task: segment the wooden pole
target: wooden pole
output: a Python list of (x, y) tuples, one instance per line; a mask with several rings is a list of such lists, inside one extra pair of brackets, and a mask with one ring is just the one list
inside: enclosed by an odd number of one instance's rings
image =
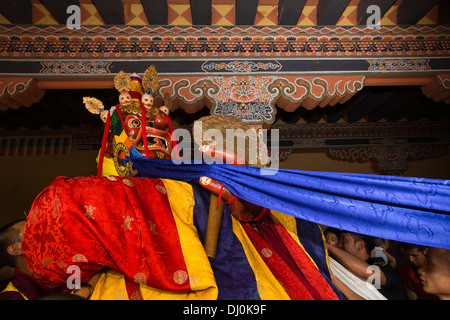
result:
[(218, 195), (211, 193), (208, 219), (206, 232), (205, 241), (204, 245), (206, 254), (211, 261), (215, 259), (218, 239), (223, 212), (224, 202), (222, 198), (218, 206)]

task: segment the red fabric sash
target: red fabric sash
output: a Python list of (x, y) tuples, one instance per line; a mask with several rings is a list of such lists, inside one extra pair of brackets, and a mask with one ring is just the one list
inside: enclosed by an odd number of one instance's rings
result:
[(164, 185), (160, 179), (112, 177), (92, 177), (69, 178), (59, 177), (37, 197), (28, 216), (23, 239), (23, 252), (30, 270), (41, 284), (51, 290), (61, 288), (71, 274), (66, 273), (68, 266), (77, 265), (81, 270), (81, 282), (87, 281), (94, 273), (105, 267), (122, 274), (138, 283), (145, 284), (158, 289), (170, 291), (190, 291), (187, 269), (183, 256), (175, 221), (172, 214)]
[(135, 281), (125, 277), (125, 284), (127, 293), (129, 300), (143, 300), (142, 294), (140, 290), (140, 286), (139, 283), (135, 282)]
[(254, 222), (259, 232), (248, 223), (242, 223), (244, 229), (258, 252), (275, 277), (282, 285), (291, 299), (298, 300), (337, 300), (338, 297), (308, 256), (305, 252), (290, 235), (281, 224), (273, 221), (269, 213), (261, 221)]

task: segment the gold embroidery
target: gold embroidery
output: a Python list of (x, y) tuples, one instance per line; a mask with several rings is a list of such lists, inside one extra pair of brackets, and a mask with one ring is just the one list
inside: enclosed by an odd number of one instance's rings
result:
[(164, 195), (167, 193), (166, 190), (167, 189), (162, 186), (158, 185), (156, 185), (157, 190)]
[(267, 248), (263, 248), (261, 251), (261, 254), (266, 258), (270, 258), (272, 256), (272, 252), (271, 250)]
[(130, 300), (143, 300), (143, 298), (140, 290), (139, 289), (135, 291), (134, 291), (130, 298)]
[(123, 179), (123, 183), (128, 186), (130, 187), (134, 187), (134, 185), (132, 181), (127, 179)]
[(94, 214), (94, 210), (96, 210), (96, 207), (95, 207), (91, 205), (87, 206), (86, 204), (85, 206), (86, 210), (85, 215), (86, 216), (91, 219), (95, 219), (93, 215)]
[(52, 260), (48, 258), (44, 258), (42, 262), (42, 266), (44, 267), (48, 265), (52, 264)]
[(191, 289), (195, 291), (197, 287), (198, 281), (196, 276), (190, 276), (189, 279)]
[(53, 214), (56, 215), (60, 213), (58, 206), (60, 202), (59, 199), (55, 199), (54, 204), (54, 209)]
[(132, 230), (131, 223), (133, 220), (134, 222), (134, 218), (132, 218), (128, 216), (123, 216), (124, 221), (124, 225), (123, 223), (122, 228), (125, 230)]
[(37, 210), (37, 209), (34, 210), (29, 213), (29, 217), (30, 215), (28, 222), (31, 223), (35, 222), (36, 220), (35, 214)]
[(261, 297), (265, 295), (266, 293), (265, 287), (264, 286), (261, 282), (257, 282), (257, 288), (258, 292)]
[(175, 272), (173, 278), (175, 283), (180, 284), (182, 284), (186, 282), (188, 278), (188, 276), (187, 272), (182, 270), (179, 270)]
[(121, 288), (114, 293), (115, 299), (116, 300), (127, 300), (127, 295), (126, 290), (125, 288)]
[(151, 221), (147, 221), (149, 225), (150, 229), (150, 230), (153, 234), (158, 235), (158, 232), (156, 230), (156, 224), (152, 223)]
[(84, 255), (80, 254), (75, 254), (72, 259), (72, 262), (83, 262), (87, 263), (88, 261), (88, 260)]
[(141, 284), (146, 285), (147, 283), (146, 275), (143, 273), (137, 273), (134, 278), (134, 281), (137, 283)]

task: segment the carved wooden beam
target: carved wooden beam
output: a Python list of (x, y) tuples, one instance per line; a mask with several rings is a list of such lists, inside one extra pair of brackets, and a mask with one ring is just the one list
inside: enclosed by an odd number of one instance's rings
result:
[(296, 25), (299, 19), (303, 9), (307, 1), (308, 0), (280, 0), (278, 6), (278, 25)]
[(345, 10), (350, 2), (350, 0), (319, 0), (317, 7), (317, 25), (335, 25), (338, 21), (342, 14)]
[(141, 0), (149, 25), (168, 25), (168, 5), (167, 0)]
[(32, 5), (30, 0), (2, 0), (0, 3), (0, 13), (4, 16), (13, 24), (32, 24)]
[(211, 25), (211, 1), (213, 0), (190, 0), (191, 12), (192, 17), (193, 25)]
[(436, 102), (440, 102), (442, 101), (446, 103), (446, 104), (450, 104), (450, 74), (441, 74), (443, 75), (438, 75), (434, 77), (429, 85), (422, 86), (421, 88), (424, 95)]
[(45, 94), (45, 90), (38, 88), (36, 80), (29, 78), (0, 78), (0, 111), (5, 111), (9, 109), (17, 109), (22, 106), (29, 107), (34, 103), (38, 102), (43, 98)]
[(56, 1), (52, 0), (41, 0), (42, 3), (56, 20), (59, 24), (64, 25), (65, 25), (69, 16), (67, 13), (67, 8), (72, 5), (75, 5), (80, 6), (80, 4), (79, 0), (60, 0)]
[(449, 24), (450, 22), (450, 15), (448, 14), (450, 11), (450, 1), (442, 1), (439, 3), (438, 18), (438, 23), (441, 24)]
[(403, 0), (403, 1), (398, 8), (397, 19), (397, 24), (402, 25), (415, 24), (429, 12), (432, 8), (438, 4), (440, 0), (427, 0), (423, 1), (411, 0)]
[(124, 5), (121, 0), (93, 0), (93, 4), (94, 3), (99, 13), (103, 20), (106, 25), (124, 25), (125, 23)]
[(236, 25), (253, 25), (255, 20), (255, 18), (257, 11), (259, 0), (236, 0), (235, 12), (236, 18)]
[(366, 25), (368, 19), (371, 15), (373, 11), (366, 12), (368, 11), (368, 7), (372, 5), (377, 5), (380, 10), (380, 17), (383, 17), (385, 14), (391, 7), (396, 1), (397, 0), (360, 0), (357, 6), (357, 25)]

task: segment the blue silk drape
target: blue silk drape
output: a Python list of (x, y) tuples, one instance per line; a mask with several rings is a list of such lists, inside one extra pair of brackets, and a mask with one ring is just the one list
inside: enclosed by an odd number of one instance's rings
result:
[(140, 175), (153, 178), (164, 178), (189, 182), (198, 180), (202, 175), (212, 178), (224, 184), (230, 191), (242, 199), (308, 221), (350, 231), (392, 240), (450, 249), (450, 180), (428, 179), (407, 177), (327, 172), (315, 172), (295, 170), (278, 169), (275, 174), (261, 174), (262, 167), (236, 166), (225, 164), (182, 164), (176, 165), (170, 160), (153, 160), (132, 155), (131, 159), (135, 168), (139, 171)]

